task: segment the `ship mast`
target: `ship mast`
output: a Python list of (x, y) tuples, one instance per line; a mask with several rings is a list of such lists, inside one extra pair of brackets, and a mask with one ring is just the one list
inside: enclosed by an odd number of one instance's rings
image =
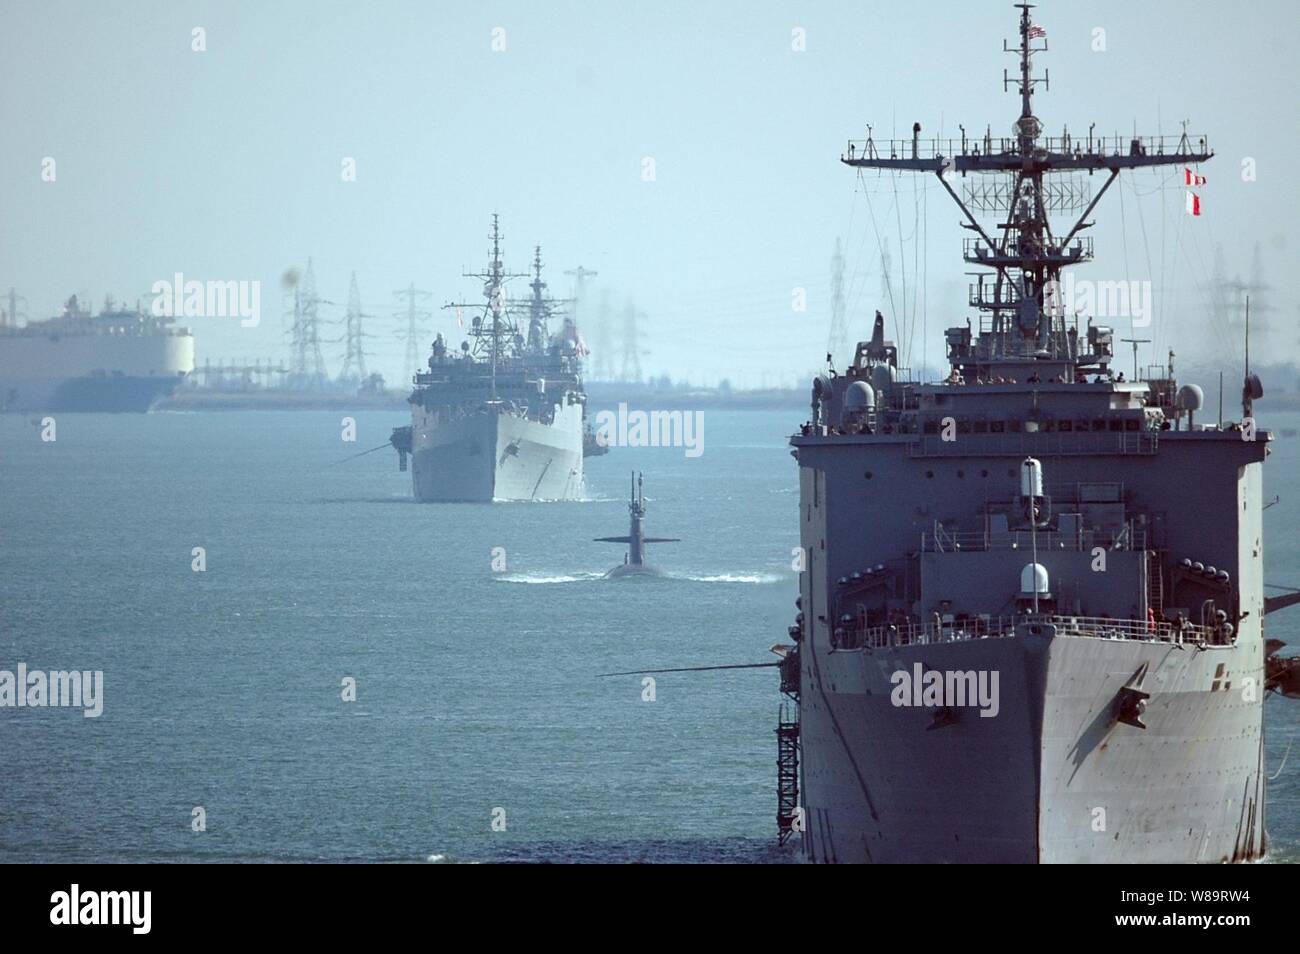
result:
[(534, 248), (535, 253), (532, 265), (532, 280), (528, 284), (532, 294), (526, 299), (510, 299), (506, 302), (510, 307), (522, 309), (526, 306), (529, 314), (529, 325), (526, 343), (527, 352), (544, 356), (550, 341), (550, 325), (551, 319), (568, 315), (574, 299), (558, 299), (547, 294), (548, 284), (542, 278), (541, 245)]
[[(1047, 51), (1046, 31), (1031, 20), (1032, 3), (1019, 3), (1019, 45), (1003, 49), (1018, 55), (1019, 73), (1015, 80), (1004, 70), (1004, 89), (1015, 83), (1022, 103), (1013, 138), (993, 137), (990, 130), (982, 138), (968, 139), (964, 128), (960, 140), (920, 140), (920, 123), (914, 124), (912, 140), (878, 143), (871, 138), (849, 143), (841, 162), (860, 168), (934, 173), (965, 216), (963, 227), (976, 234), (963, 242), (963, 258), (972, 265), (993, 270), (993, 275), (978, 273), (979, 283), (971, 287), (970, 306), (991, 314), (991, 328), (981, 357), (1020, 360), (1049, 357), (1073, 363), (1080, 356), (1065, 329), (1066, 317), (1056, 294), (1062, 268), (1092, 260), (1092, 239), (1076, 236), (1094, 223), (1086, 220), (1121, 170), (1152, 166), (1200, 163), (1214, 156), (1201, 136), (1194, 147), (1186, 132), (1176, 143), (1156, 137), (1134, 138), (1125, 144), (1119, 136), (1073, 139), (1066, 129), (1060, 137), (1044, 137), (1042, 123), (1033, 113), (1032, 96), (1038, 82), (1048, 88), (1049, 76), (1032, 76), (1033, 54)], [(1090, 175), (1103, 170), (1111, 173), (1061, 239), (1053, 233), (1047, 210), (1072, 212), (1085, 205), (1084, 191), (1068, 184), (1048, 185), (1043, 178), (1049, 174), (1086, 172)], [(954, 170), (964, 178), (971, 173), (1004, 175), (1010, 185), (971, 184), (963, 200), (947, 179)], [(998, 235), (989, 235), (973, 210), (1006, 212)], [(961, 363), (961, 349), (957, 349), (954, 366)]]
[(530, 303), (530, 323), (528, 341), (530, 348), (544, 352), (548, 335), (547, 309), (544, 299), (544, 292), (547, 286), (541, 277), (542, 260), (540, 244), (535, 249), (535, 256), (533, 264), (534, 277), (529, 286), (532, 292)]
[[(474, 321), (470, 333), (476, 340), (476, 353), (481, 355), (483, 348), (483, 339), (488, 339), (487, 349), (490, 360), (490, 401), (497, 402), (496, 382), (498, 366), (502, 352), (501, 340), (505, 336), (514, 337), (516, 330), (506, 313), (505, 282), (512, 278), (527, 276), (521, 273), (506, 273), (501, 258), (501, 234), (499, 230), (499, 214), (492, 213), (492, 230), (489, 236), (492, 242), (491, 257), (486, 271), (480, 273), (462, 272), (463, 276), (479, 278), (484, 282), (483, 296), (486, 300), (483, 317)], [(475, 307), (462, 302), (448, 302), (443, 309)], [(490, 315), (490, 332), (484, 331), (485, 320)]]
[(499, 354), (503, 287), (503, 271), (500, 255), (499, 217), (497, 213), (493, 213), (492, 242), (492, 256), (488, 276), (484, 288), (484, 296), (488, 302), (492, 317), (491, 354), (491, 400), (496, 402), (496, 379)]

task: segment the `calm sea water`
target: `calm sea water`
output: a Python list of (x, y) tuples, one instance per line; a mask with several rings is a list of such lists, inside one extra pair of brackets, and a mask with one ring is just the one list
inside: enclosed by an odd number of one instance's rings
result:
[[(792, 855), (775, 847), (775, 728), (779, 699), (775, 669), (660, 675), (654, 703), (643, 701), (640, 677), (596, 678), (604, 671), (770, 661), (767, 646), (784, 639), (797, 589), (789, 554), (797, 542), (796, 469), (785, 442), (797, 413), (709, 411), (704, 456), (687, 460), (680, 449), (621, 449), (589, 462), (589, 501), (569, 504), (418, 505), (390, 451), (340, 463), (348, 454), (383, 443), (400, 413), (360, 414), (356, 444), (342, 443), (339, 414), (296, 412), (61, 416), (51, 445), (27, 417), (0, 415), (0, 668), (104, 670), (105, 714), (88, 720), (76, 709), (0, 709), (0, 860), (785, 861)], [(1269, 580), (1300, 581), (1300, 438), (1283, 438), (1267, 470), (1268, 490), (1282, 501), (1268, 511)], [(625, 533), (628, 470), (645, 469), (650, 533), (684, 538), (650, 550), (668, 578), (606, 582), (600, 574), (622, 560), (622, 548), (590, 538)], [(1300, 859), (1300, 750), (1269, 788), (1268, 824), (1277, 860)], [(1273, 698), (1266, 704), (1268, 765), (1276, 770), (1300, 721), (1300, 705)], [(1270, 619), (1270, 633), (1300, 647), (1300, 608)], [(1300, 428), (1300, 415), (1274, 415), (1266, 425)], [(207, 572), (190, 569), (194, 547), (206, 548)], [(346, 678), (355, 679), (356, 702), (341, 699)], [(493, 548), (503, 548), (506, 569), (493, 571)], [(208, 830), (190, 830), (198, 805)]]

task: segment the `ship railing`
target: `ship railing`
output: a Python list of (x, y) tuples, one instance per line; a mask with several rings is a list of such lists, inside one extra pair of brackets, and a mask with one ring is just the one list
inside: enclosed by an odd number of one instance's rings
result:
[(1087, 503), (1118, 503), (1124, 500), (1124, 483), (1120, 481), (1046, 481), (1045, 488), (1047, 495), (1051, 497), (1058, 512), (1064, 504), (1081, 505)]
[[(848, 140), (842, 159), (911, 159), (930, 160), (957, 156), (1020, 155), (1020, 137), (987, 136), (903, 139), (882, 139)], [(1208, 140), (1205, 135), (1169, 136), (1132, 136), (1116, 134), (1111, 136), (1075, 136), (1067, 133), (1060, 136), (1040, 136), (1034, 141), (1033, 151), (1035, 155), (1105, 156), (1150, 155), (1188, 156), (1209, 153)]]
[(1154, 640), (1177, 643), (1214, 643), (1217, 633), (1213, 628), (1200, 626), (1187, 622), (1181, 624), (1164, 621), (1152, 621), (1128, 618), (1054, 615), (1043, 619), (1056, 626), (1057, 635), (1073, 635), (1115, 639)]
[(960, 620), (924, 623), (902, 622), (863, 628), (846, 626), (836, 626), (832, 640), (833, 648), (841, 650), (876, 649), (966, 641), (1014, 636), (1019, 625), (1049, 625), (1055, 628), (1055, 636), (1207, 645), (1226, 644), (1232, 641), (1215, 628), (1200, 626), (1187, 621), (1176, 623), (1127, 618), (1051, 614), (966, 617)]
[[(1076, 335), (1080, 334), (1082, 329), (1086, 330), (1086, 321), (1081, 323), (1079, 316), (1054, 315), (1057, 330), (1045, 344), (1052, 359), (1077, 358), (1077, 350), (1071, 349), (1063, 335), (1073, 329)], [(978, 317), (978, 330), (980, 335), (999, 333), (1005, 337), (994, 352), (983, 352), (988, 358), (1007, 357), (1024, 357), (1013, 347), (1009, 347), (1006, 339), (1010, 336), (1010, 319), (1005, 316), (999, 320), (994, 315), (981, 313)], [(996, 305), (990, 300), (981, 305), (972, 300), (971, 305), (985, 310), (1006, 309), (1004, 294), (1003, 304)], [(991, 281), (984, 285), (985, 292), (991, 292), (996, 285)], [(1046, 307), (1044, 313), (1050, 313), (1052, 308)], [(1011, 286), (1004, 284), (1004, 292)], [(980, 347), (978, 340), (975, 347)]]
[[(1021, 301), (1022, 295), (1018, 286), (1010, 282), (1004, 282), (1000, 285), (992, 281), (986, 282), (980, 281), (968, 284), (968, 302), (971, 307), (990, 309), (1016, 306)], [(980, 330), (984, 330), (982, 322)]]
[(1055, 432), (1038, 431), (960, 435), (960, 440), (943, 440), (941, 435), (920, 435), (917, 440), (908, 444), (910, 457), (968, 456), (1041, 456), (1114, 454), (1151, 455), (1158, 451), (1158, 435), (1155, 431)]
[(854, 630), (841, 627), (840, 640), (833, 640), (833, 644), (840, 649), (881, 648), (914, 645), (921, 645), (1005, 636), (1014, 633), (1016, 620), (1014, 616), (975, 617), (958, 623), (896, 623)]
[(1119, 529), (1081, 529), (1070, 532), (1055, 530), (1040, 530), (1034, 533), (1027, 529), (1002, 531), (974, 531), (951, 530), (940, 527), (921, 532), (921, 552), (934, 553), (954, 553), (966, 551), (1030, 550), (1035, 544), (1040, 551), (1089, 551), (1099, 546), (1111, 551), (1144, 550), (1147, 545), (1146, 529), (1127, 524)]
[(991, 248), (983, 238), (976, 237), (963, 239), (963, 257), (967, 262), (979, 264), (984, 263), (992, 264), (1024, 258), (1039, 260), (1048, 260), (1061, 264), (1090, 261), (1094, 254), (1094, 244), (1091, 237), (1077, 235), (1066, 246), (1048, 242), (1023, 242), (1013, 239), (1000, 242), (998, 248)]

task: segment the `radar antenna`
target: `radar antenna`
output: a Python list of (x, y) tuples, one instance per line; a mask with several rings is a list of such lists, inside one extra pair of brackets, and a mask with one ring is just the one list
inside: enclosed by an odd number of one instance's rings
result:
[[(1184, 130), (1181, 137), (1097, 137), (1090, 130), (1086, 139), (1072, 137), (1066, 128), (1060, 136), (1043, 136), (1043, 125), (1033, 111), (1033, 96), (1038, 83), (1049, 89), (1049, 75), (1032, 75), (1033, 55), (1047, 51), (1046, 29), (1031, 20), (1032, 3), (1019, 3), (1019, 44), (1003, 48), (1019, 57), (1018, 76), (1004, 71), (1004, 86), (1017, 88), (1021, 107), (1010, 137), (968, 138), (963, 127), (960, 139), (920, 140), (920, 123), (914, 125), (911, 140), (874, 141), (868, 128), (868, 139), (849, 143), (840, 161), (858, 169), (933, 172), (967, 220), (962, 225), (974, 234), (963, 242), (964, 261), (993, 273), (977, 272), (979, 283), (971, 287), (970, 305), (990, 315), (990, 333), (973, 355), (970, 345), (950, 338), (950, 357), (955, 369), (973, 359), (1052, 357), (1060, 361), (1083, 365), (1075, 341), (1077, 330), (1067, 332), (1067, 316), (1057, 297), (1062, 269), (1093, 259), (1092, 238), (1078, 235), (1093, 224), (1087, 218), (1122, 170), (1204, 162), (1213, 156), (1204, 137), (1194, 139)], [(1064, 173), (1110, 173), (1077, 219), (1059, 234), (1049, 221), (1048, 211), (1076, 210), (1085, 200), (1069, 183), (1050, 185), (1045, 177)], [(1007, 179), (1006, 188), (970, 185), (964, 201), (948, 180), (952, 174), (1001, 175)], [(991, 233), (976, 218), (974, 208), (1007, 212)]]
[(490, 238), (492, 243), (490, 260), (486, 271), (478, 273), (464, 272), (462, 276), (480, 278), (484, 283), (483, 295), (487, 303), (479, 306), (463, 302), (449, 302), (442, 306), (444, 310), (482, 307), (484, 313), (472, 322), (470, 334), (475, 340), (475, 354), (481, 355), (485, 350), (490, 356), (490, 400), (495, 403), (497, 399), (496, 381), (498, 365), (506, 349), (502, 343), (504, 338), (513, 352), (518, 330), (508, 310), (508, 304), (505, 294), (505, 284), (510, 278), (527, 277), (525, 273), (507, 273), (501, 261), (501, 234), (499, 228), (499, 215), (493, 212)]

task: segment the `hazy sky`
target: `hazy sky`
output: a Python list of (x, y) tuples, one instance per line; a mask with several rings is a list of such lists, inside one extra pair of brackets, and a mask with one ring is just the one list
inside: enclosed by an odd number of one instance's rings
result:
[[(521, 271), (540, 242), (555, 292), (568, 292), (567, 267), (595, 268), (619, 315), (628, 296), (643, 310), (643, 369), (703, 381), (788, 383), (819, 363), (827, 346), (830, 257), (837, 235), (844, 240), (852, 338), (867, 336), (873, 310), (902, 311), (915, 329), (912, 364), (941, 357), (943, 327), (967, 317), (958, 211), (932, 177), (859, 177), (837, 161), (845, 141), (873, 124), (877, 138), (905, 137), (919, 120), (924, 134), (1008, 133), (1019, 103), (1001, 87), (1017, 13), (1008, 2), (861, 3), (269, 2), (2, 2), (0, 21), (0, 215), (0, 287), (16, 286), (32, 317), (47, 317), (69, 293), (141, 297), (161, 277), (262, 281), (262, 325), (246, 330), (230, 319), (193, 319), (200, 357), (288, 357), (278, 276), (312, 256), (320, 294), (342, 304), (354, 269), (369, 313), (371, 363), (396, 382), (401, 364), (392, 291), (413, 281), (441, 302), (480, 293), (460, 272), (483, 264), (490, 212), (501, 212), (509, 266)], [(1175, 135), (1186, 118), (1219, 155), (1202, 168), (1204, 216), (1186, 216), (1180, 170), (1138, 174), (1098, 207), (1097, 260), (1078, 277), (1148, 279), (1154, 284), (1157, 348), (1229, 353), (1239, 343), (1217, 339), (1204, 325), (1215, 246), (1221, 246), (1228, 273), (1247, 277), (1257, 241), (1273, 307), (1270, 356), (1298, 352), (1296, 255), (1300, 15), (1295, 2), (1054, 2), (1034, 11), (1052, 49), (1035, 63), (1052, 81), (1034, 100), (1048, 131), (1141, 133)], [(895, 307), (881, 291), (878, 235), (891, 246)], [(455, 333), (455, 317), (439, 312), (431, 329)], [(41, 181), (42, 158), (57, 160), (57, 181)], [(207, 51), (191, 51), (192, 28), (205, 28)], [(341, 181), (343, 157), (356, 159), (356, 182)], [(1242, 181), (1242, 158), (1255, 159), (1257, 181)], [(807, 311), (792, 309), (793, 289), (807, 289)], [(337, 373), (342, 345), (327, 346), (328, 367)], [(806, 30), (806, 51), (792, 50), (793, 28)], [(1105, 29), (1105, 52), (1093, 52), (1095, 27)], [(504, 29), (505, 51), (493, 51), (493, 28)], [(654, 158), (655, 181), (643, 181), (644, 158)]]

